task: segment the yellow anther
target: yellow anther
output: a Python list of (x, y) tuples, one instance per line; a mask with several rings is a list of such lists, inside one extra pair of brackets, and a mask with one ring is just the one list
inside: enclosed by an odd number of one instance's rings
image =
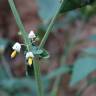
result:
[(28, 64), (31, 66), (33, 61), (31, 56), (30, 58), (29, 56), (28, 60)]
[(11, 55), (11, 58), (15, 58), (15, 57), (17, 53), (15, 50), (14, 50)]

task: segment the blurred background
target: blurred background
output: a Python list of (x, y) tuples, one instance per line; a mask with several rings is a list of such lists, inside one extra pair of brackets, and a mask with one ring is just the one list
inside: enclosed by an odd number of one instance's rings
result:
[[(62, 68), (60, 69), (60, 65), (65, 64), (71, 68), (73, 68), (75, 60), (80, 56), (86, 54), (81, 54), (83, 48), (96, 46), (96, 35), (96, 12), (95, 7), (96, 9), (96, 4), (95, 2), (92, 6), (88, 5), (85, 7), (76, 9), (59, 15), (57, 19), (46, 43), (44, 48), (49, 51), (50, 57), (47, 59), (42, 59), (40, 60), (40, 64), (42, 76), (42, 80), (43, 80), (45, 76), (47, 78), (43, 83), (45, 91), (46, 96), (50, 96), (52, 90), (58, 89), (56, 95), (57, 96), (75, 96), (79, 92), (83, 93), (79, 96), (96, 96), (96, 84), (90, 84), (90, 85), (86, 87), (86, 83), (91, 79), (96, 77), (96, 73), (95, 70), (93, 71), (84, 78), (77, 84), (71, 87), (69, 86), (70, 78), (71, 80), (72, 71), (65, 72)], [(34, 78), (34, 67), (32, 70), (32, 75), (30, 78), (26, 77), (25, 66), (26, 64), (23, 49), (21, 52), (15, 59), (10, 59), (10, 55), (12, 51), (12, 46), (14, 42), (23, 42), (22, 38), (19, 33), (18, 35), (19, 30), (16, 23), (7, 0), (0, 0), (0, 96), (37, 96), (36, 93), (36, 84)], [(54, 16), (54, 13), (57, 8), (56, 6), (58, 5), (55, 0), (52, 1), (44, 0), (14, 0), (17, 9), (21, 17), (21, 19), (25, 27), (26, 31), (28, 33), (32, 30), (33, 30), (39, 34), (39, 39), (41, 40), (45, 33), (49, 23), (52, 15)], [(59, 71), (57, 70), (56, 73), (51, 76), (51, 72), (57, 69), (59, 69)], [(80, 72), (78, 72), (78, 76), (79, 76), (83, 69), (80, 69)], [(73, 44), (74, 46), (69, 49), (68, 49), (71, 44)], [(58, 78), (60, 78), (59, 83), (54, 82), (59, 80), (58, 79)], [(40, 40), (37, 44), (37, 46), (40, 42)], [(74, 42), (75, 42), (75, 46), (73, 43)], [(86, 67), (85, 65), (83, 68)], [(51, 3), (54, 2), (56, 3)], [(61, 71), (63, 70), (64, 72)]]

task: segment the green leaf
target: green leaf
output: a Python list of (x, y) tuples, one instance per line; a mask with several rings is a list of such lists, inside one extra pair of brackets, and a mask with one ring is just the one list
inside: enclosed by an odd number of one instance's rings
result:
[(37, 47), (33, 45), (32, 47), (32, 51), (34, 55), (38, 55), (43, 53), (43, 50), (38, 48), (39, 47)]
[(89, 48), (85, 48), (84, 47), (83, 52), (90, 54), (96, 55), (96, 47), (87, 47)]
[[(60, 5), (60, 0), (37, 0), (37, 4), (39, 8), (39, 14), (41, 18), (44, 22), (48, 22), (56, 13), (57, 10)], [(96, 1), (96, 0), (64, 0), (63, 3), (63, 5), (61, 9), (60, 13), (64, 13), (68, 11), (83, 7), (84, 6), (92, 3)]]
[(83, 7), (96, 1), (96, 0), (64, 0), (63, 5), (61, 10), (61, 14), (62, 13), (72, 10)]
[(82, 15), (86, 17), (86, 19), (90, 19), (88, 18), (91, 17), (95, 15), (96, 13), (96, 9), (95, 11), (96, 7), (96, 2), (95, 2), (91, 5), (87, 5), (87, 6), (80, 9), (82, 14)]
[(59, 68), (54, 70), (47, 75), (44, 79), (48, 79), (47, 80), (55, 78), (57, 76), (59, 76), (69, 72), (70, 70), (70, 68), (69, 67), (64, 65), (64, 66), (59, 67)]
[(48, 54), (47, 50), (43, 49), (43, 50), (42, 54), (38, 55), (42, 58), (45, 58), (46, 59), (50, 57), (49, 52)]
[(37, 0), (37, 2), (39, 9), (39, 14), (41, 18), (44, 22), (48, 22), (56, 13), (56, 10), (57, 12), (59, 5), (60, 7), (60, 1), (58, 0)]
[(70, 86), (74, 86), (76, 84), (81, 80), (88, 76), (89, 74), (95, 70), (96, 70), (96, 59), (94, 58), (87, 57), (85, 58), (81, 58), (77, 59), (75, 63), (74, 64), (73, 71), (70, 83)]

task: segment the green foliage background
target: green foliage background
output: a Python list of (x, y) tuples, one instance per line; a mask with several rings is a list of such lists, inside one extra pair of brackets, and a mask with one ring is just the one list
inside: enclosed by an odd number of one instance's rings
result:
[[(37, 0), (37, 4), (39, 8), (38, 11), (38, 13), (42, 21), (42, 25), (39, 26), (38, 29), (37, 35), (42, 39), (43, 36), (40, 35), (41, 28), (44, 31), (43, 34), (47, 34), (46, 33), (47, 28), (50, 23), (50, 22), (55, 15), (59, 7), (61, 8), (59, 13), (58, 14), (58, 19), (57, 17), (53, 28), (52, 31), (56, 30), (59, 28), (65, 28), (66, 30), (66, 24), (68, 28), (68, 26), (77, 20), (77, 18), (84, 20), (84, 22), (87, 22), (94, 14), (95, 16), (96, 9), (95, 11), (96, 5), (95, 0), (84, 0), (76, 1), (78, 0), (73, 0), (67, 1), (69, 0), (64, 0), (62, 4), (62, 7), (60, 7), (61, 1), (57, 0)], [(56, 78), (56, 82), (53, 84), (53, 88), (48, 94), (51, 94), (53, 96), (57, 96), (56, 93), (57, 93), (60, 81), (61, 80), (57, 77), (62, 78), (62, 75), (67, 74), (71, 74), (71, 78), (69, 84), (70, 87), (74, 86), (78, 83), (85, 78), (94, 71), (96, 70), (96, 62), (95, 58), (96, 54), (96, 47), (91, 47), (83, 48), (80, 55), (73, 63), (73, 65), (71, 66), (66, 63), (66, 59), (68, 55), (69, 53), (70, 55), (70, 50), (79, 43), (85, 42), (85, 40), (77, 40), (79, 39), (77, 38), (72, 38), (72, 40), (69, 40), (68, 44), (64, 47), (64, 51), (65, 51), (61, 59), (61, 62), (60, 67), (59, 67), (51, 72), (46, 74), (45, 76), (41, 75), (41, 81), (43, 81), (44, 93), (46, 94), (43, 96), (47, 96), (47, 94), (46, 90), (47, 91), (51, 83), (50, 82), (55, 78)], [(13, 44), (13, 41), (8, 40), (1, 38), (0, 39), (0, 63), (4, 63), (3, 66), (0, 67), (0, 80), (1, 78), (0, 85), (0, 89), (2, 89), (8, 92), (10, 95), (15, 94), (14, 96), (36, 96), (37, 91), (36, 83), (36, 79), (35, 81), (33, 76), (33, 78), (27, 77), (25, 77), (21, 79), (13, 78), (7, 63), (8, 63), (3, 55), (4, 55), (5, 49), (6, 49), (8, 44)], [(48, 59), (50, 56), (48, 52), (44, 48), (40, 48), (37, 46), (31, 45), (32, 47), (32, 49), (31, 49), (34, 54), (39, 56), (42, 59)], [(26, 39), (27, 38), (27, 34), (24, 28), (23, 25), (19, 19), (18, 20), (19, 16), (13, 12), (13, 14), (19, 27), (20, 31), (25, 32), (26, 34), (23, 34), (23, 38), (25, 38), (25, 44), (28, 44), (28, 42), (31, 42)], [(87, 40), (94, 41), (95, 43), (96, 39), (95, 40), (96, 36), (94, 35), (90, 36), (86, 39)], [(61, 21), (63, 22), (58, 23), (59, 19), (58, 21), (59, 16), (65, 17), (64, 18), (65, 20)], [(12, 8), (11, 4), (12, 5), (10, 2), (11, 10)], [(14, 11), (15, 9), (13, 5)], [(26, 91), (23, 90), (27, 89), (26, 90)], [(55, 85), (55, 89), (54, 87)]]

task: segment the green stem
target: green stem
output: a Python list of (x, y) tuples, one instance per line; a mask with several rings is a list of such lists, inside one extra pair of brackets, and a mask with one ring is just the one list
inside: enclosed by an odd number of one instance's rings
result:
[(10, 6), (14, 16), (17, 24), (19, 28), (24, 41), (26, 46), (27, 46), (27, 49), (28, 51), (31, 50), (31, 43), (29, 39), (28, 40), (28, 35), (25, 30), (23, 23), (22, 24), (21, 19), (16, 8), (14, 3), (13, 0), (8, 0)]
[(63, 4), (63, 1), (63, 0), (62, 1), (62, 2), (59, 3), (61, 3), (55, 15), (51, 21), (44, 36), (39, 46), (41, 48), (45, 45), (45, 41), (46, 42), (51, 31), (55, 21), (56, 20), (58, 16), (60, 11)]
[[(28, 35), (25, 30), (24, 26), (21, 20), (18, 12), (13, 1), (14, 0), (8, 0), (10, 6), (14, 16), (17, 24), (21, 32), (21, 34), (23, 38), (25, 44), (27, 48), (27, 51), (32, 51), (32, 45), (30, 39), (28, 39)], [(38, 63), (33, 63), (34, 67), (35, 78), (37, 83), (38, 91), (38, 96), (44, 96), (43, 93), (43, 89), (41, 80), (40, 75), (41, 77), (40, 72), (40, 67)], [(34, 62), (38, 61), (34, 59)]]
[[(41, 80), (43, 80), (39, 77), (41, 77), (40, 70), (40, 66), (34, 66), (35, 70), (36, 68), (35, 74), (37, 77), (36, 76), (37, 85), (40, 85), (38, 86), (37, 86), (39, 91), (38, 94), (38, 96), (44, 96), (44, 89), (43, 89)], [(34, 63), (33, 61), (34, 65), (38, 65), (38, 57), (35, 61), (34, 59)]]

